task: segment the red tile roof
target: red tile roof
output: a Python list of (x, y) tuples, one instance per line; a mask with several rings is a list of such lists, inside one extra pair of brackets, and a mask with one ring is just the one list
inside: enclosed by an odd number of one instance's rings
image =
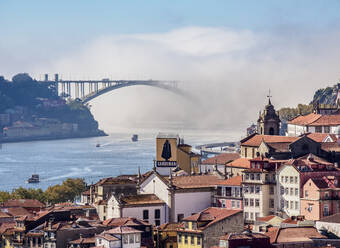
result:
[(202, 160), (202, 164), (221, 164), (223, 165), (236, 159), (240, 158), (240, 154), (238, 153), (223, 153), (213, 157), (209, 158), (203, 161)]
[(328, 238), (319, 233), (316, 228), (312, 227), (288, 227), (286, 228), (280, 228), (277, 233), (275, 240), (273, 243), (285, 243), (304, 242), (312, 242), (311, 238)]
[(68, 243), (73, 244), (95, 244), (95, 237), (84, 237), (86, 238), (81, 237), (81, 238), (74, 240), (73, 240)]
[(235, 186), (241, 186), (242, 184), (242, 176), (237, 176), (224, 180), (220, 180), (220, 182), (216, 185), (220, 185)]
[(307, 137), (319, 143), (325, 142), (323, 141), (327, 138), (326, 137), (330, 136), (330, 138), (334, 141), (332, 142), (336, 142), (337, 140), (336, 136), (335, 134), (321, 133), (311, 133), (306, 135), (308, 136)]
[(141, 194), (139, 195), (125, 196), (120, 199), (124, 205), (128, 206), (141, 205), (161, 204), (165, 204), (165, 202), (158, 198), (156, 195), (152, 194)]
[(136, 233), (140, 233), (143, 231), (140, 231), (131, 227), (125, 226), (119, 226), (117, 227), (103, 232), (106, 234), (115, 234)]
[(216, 223), (229, 217), (239, 213), (243, 211), (241, 210), (231, 210), (223, 208), (210, 207), (196, 214), (190, 216), (183, 219), (183, 221), (200, 221), (198, 222), (205, 221), (209, 223), (200, 228), (200, 230), (203, 230), (212, 225)]
[(251, 164), (249, 159), (245, 158), (239, 158), (227, 164), (228, 167), (247, 168), (250, 168), (250, 164)]
[(340, 151), (340, 147), (338, 143), (336, 142), (325, 142), (321, 144), (321, 148), (326, 151), (333, 151), (338, 152)]
[(7, 201), (2, 204), (3, 207), (15, 207), (32, 208), (44, 208), (45, 206), (46, 205), (37, 200), (33, 199), (12, 199)]
[(29, 211), (22, 207), (11, 207), (9, 208), (0, 208), (3, 209), (1, 210), (6, 212), (12, 216), (16, 217), (23, 216), (31, 215), (31, 213)]
[(298, 116), (292, 120), (288, 122), (289, 124), (302, 125), (308, 125), (314, 122), (319, 119), (322, 115), (318, 114), (310, 113), (310, 114), (303, 116), (302, 115)]
[(172, 181), (174, 186), (180, 189), (204, 188), (207, 188), (214, 187), (220, 180), (219, 176), (208, 174), (210, 175), (197, 175), (181, 176), (177, 176), (173, 177)]
[(247, 138), (242, 142), (241, 140), (241, 145), (244, 146), (259, 147), (262, 142), (263, 141), (267, 143), (291, 143), (300, 138), (296, 137), (285, 136), (269, 135), (260, 135), (256, 134), (248, 139)]
[(108, 219), (104, 221), (103, 220), (103, 225), (108, 226), (114, 227), (121, 226), (139, 226), (150, 225), (150, 224), (144, 221), (136, 219), (137, 218), (129, 217), (124, 217), (120, 218), (114, 218)]
[(305, 116), (299, 116), (287, 123), (292, 124), (304, 126), (335, 126), (340, 125), (340, 115), (323, 115), (311, 113)]
[(268, 215), (270, 216), (261, 217), (257, 218), (257, 221), (264, 222), (265, 222), (269, 221), (275, 217), (277, 216), (274, 215)]

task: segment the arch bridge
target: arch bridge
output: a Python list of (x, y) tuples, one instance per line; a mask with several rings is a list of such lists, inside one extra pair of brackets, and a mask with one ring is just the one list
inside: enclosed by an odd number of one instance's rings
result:
[(167, 90), (172, 92), (176, 94), (182, 95), (188, 97), (188, 94), (179, 88), (177, 81), (155, 80), (112, 80), (108, 79), (96, 80), (59, 80), (57, 73), (55, 76), (55, 80), (51, 81), (48, 80), (48, 75), (45, 75), (45, 82), (49, 82), (51, 84), (55, 84), (55, 88), (58, 94), (59, 95), (66, 98), (80, 99), (85, 103), (108, 92), (121, 88), (126, 87), (140, 85), (155, 87)]

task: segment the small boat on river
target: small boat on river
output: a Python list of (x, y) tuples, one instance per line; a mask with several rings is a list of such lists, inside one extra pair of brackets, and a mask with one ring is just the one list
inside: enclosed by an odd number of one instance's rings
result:
[(138, 140), (138, 135), (137, 134), (133, 134), (132, 138), (130, 139), (134, 142), (137, 142)]
[(32, 175), (27, 181), (27, 183), (39, 183), (40, 182), (39, 175), (37, 174), (32, 174)]

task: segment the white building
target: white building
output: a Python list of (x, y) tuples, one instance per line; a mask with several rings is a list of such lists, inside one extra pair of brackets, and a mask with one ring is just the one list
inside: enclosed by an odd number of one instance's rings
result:
[(277, 187), (277, 193), (278, 191), (277, 197), (278, 207), (282, 212), (286, 213), (289, 217), (296, 216), (300, 215), (300, 175), (299, 171), (295, 168), (296, 167), (288, 162), (283, 164), (282, 164), (278, 170), (277, 175), (278, 180)]
[(153, 194), (140, 194), (142, 195), (121, 196), (113, 195), (108, 199), (107, 208), (107, 219), (112, 218), (131, 217), (143, 220), (153, 225), (158, 226), (162, 224), (168, 222), (165, 215), (166, 209), (166, 203)]
[(102, 233), (98, 235), (96, 235), (96, 247), (111, 248), (140, 248), (141, 246), (141, 231), (135, 229), (130, 227), (123, 226), (119, 226), (119, 227), (105, 231)]
[(179, 176), (171, 177), (162, 176), (155, 170), (139, 184), (140, 194), (154, 194), (159, 198), (164, 201), (166, 205), (165, 218), (168, 222), (177, 222), (186, 217), (212, 206), (213, 197), (215, 189), (215, 185), (221, 180), (217, 175), (201, 175)]
[(338, 135), (340, 130), (340, 115), (324, 115), (312, 113), (304, 116), (299, 116), (288, 122), (287, 132), (287, 136), (298, 136), (305, 133), (325, 133), (334, 134)]

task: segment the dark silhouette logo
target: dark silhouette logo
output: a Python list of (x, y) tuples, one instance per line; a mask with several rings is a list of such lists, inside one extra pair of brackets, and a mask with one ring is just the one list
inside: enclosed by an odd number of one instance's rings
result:
[(166, 140), (163, 146), (162, 154), (161, 157), (165, 159), (167, 162), (170, 157), (171, 159), (172, 154), (171, 153), (171, 146), (169, 141), (167, 140)]

